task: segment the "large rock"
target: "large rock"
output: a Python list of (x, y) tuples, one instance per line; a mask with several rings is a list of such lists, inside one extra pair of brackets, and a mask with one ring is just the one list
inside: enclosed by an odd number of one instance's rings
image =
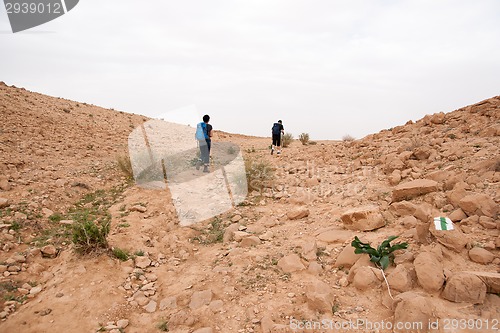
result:
[(411, 202), (407, 201), (401, 201), (399, 202), (395, 202), (390, 205), (390, 210), (397, 216), (412, 216), (415, 212), (417, 208), (417, 206)]
[(8, 199), (4, 198), (0, 198), (0, 208), (4, 208), (9, 206), (10, 204)]
[(411, 275), (408, 269), (403, 265), (398, 265), (389, 275), (387, 278), (388, 283), (391, 288), (397, 291), (404, 292), (411, 290), (413, 286), (413, 280)]
[(355, 248), (353, 247), (349, 244), (350, 245), (345, 246), (341, 253), (338, 255), (334, 265), (336, 267), (343, 267), (348, 268), (352, 267), (361, 256), (360, 254), (355, 254)]
[[(418, 332), (425, 333), (429, 332), (427, 324), (435, 319), (433, 314), (435, 313), (434, 305), (431, 299), (415, 293), (413, 292), (405, 292), (395, 297), (396, 306), (394, 316), (394, 323), (411, 323), (415, 325), (415, 329), (402, 331), (399, 332)], [(416, 329), (419, 325), (422, 329)]]
[(317, 239), (322, 242), (329, 243), (343, 243), (348, 240), (352, 238), (352, 231), (337, 229), (332, 229), (334, 230), (329, 230), (321, 232), (318, 234)]
[(309, 216), (309, 210), (305, 207), (296, 207), (287, 213), (287, 215), (288, 219), (293, 220), (295, 220), (303, 218)]
[(146, 256), (138, 256), (134, 259), (135, 261), (135, 266), (142, 269), (146, 268), (151, 264), (151, 260)]
[(479, 247), (475, 247), (470, 250), (469, 251), (469, 258), (473, 261), (477, 263), (484, 264), (488, 264), (492, 262), (495, 258), (495, 255), (487, 250), (483, 248)]
[(335, 298), (331, 287), (327, 284), (319, 280), (315, 280), (307, 286), (305, 295), (309, 306), (312, 310), (321, 312), (322, 313), (331, 313)]
[(210, 290), (205, 290), (201, 291), (197, 291), (192, 294), (189, 306), (190, 309), (195, 310), (200, 308), (205, 305), (209, 305), (212, 299), (212, 291)]
[(353, 284), (355, 288), (361, 291), (372, 289), (379, 288), (381, 284), (381, 281), (383, 278), (379, 269), (372, 267), (366, 266), (362, 266), (357, 269), (353, 280)]
[(341, 219), (345, 227), (348, 229), (360, 231), (368, 231), (376, 229), (385, 226), (385, 221), (380, 211), (379, 207), (374, 205), (373, 205), (351, 209), (347, 211), (342, 214)]
[(456, 252), (461, 252), (465, 247), (469, 241), (468, 237), (461, 231), (456, 224), (454, 230), (436, 230), (434, 223), (430, 223), (429, 228), (430, 233), (435, 237), (436, 237), (437, 241), (446, 247)]
[(299, 257), (299, 256), (295, 254), (291, 254), (281, 258), (278, 262), (278, 267), (282, 269), (284, 273), (290, 273), (306, 269)]
[(317, 259), (317, 245), (316, 241), (310, 241), (303, 245), (302, 246), (302, 257), (307, 260), (309, 261), (313, 261)]
[(486, 272), (467, 271), (469, 272), (463, 272), (466, 273), (473, 274), (483, 281), (486, 284), (488, 293), (499, 294), (500, 294), (500, 273)]
[(469, 273), (462, 272), (453, 275), (448, 280), (442, 295), (442, 297), (450, 301), (459, 303), (463, 302), (477, 304), (482, 304), (486, 296), (487, 288), (485, 283), (476, 275)]
[(493, 199), (491, 199), (488, 195), (482, 194), (472, 194), (464, 197), (459, 201), (459, 206), (468, 216), (475, 215), (481, 216), (496, 217), (498, 210), (498, 206)]
[(435, 292), (439, 291), (442, 287), (444, 283), (445, 279), (443, 265), (439, 260), (433, 253), (427, 252), (422, 252), (415, 258), (414, 262), (415, 270), (419, 284), (423, 287), (423, 289), (429, 292)]
[(416, 180), (400, 184), (393, 190), (392, 197), (392, 201), (394, 202), (411, 199), (421, 195), (437, 191), (438, 189), (438, 183), (435, 181), (427, 179), (418, 179)]

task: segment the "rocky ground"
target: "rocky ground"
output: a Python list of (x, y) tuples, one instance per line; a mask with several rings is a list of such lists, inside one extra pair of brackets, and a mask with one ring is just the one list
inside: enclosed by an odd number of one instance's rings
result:
[[(269, 139), (218, 133), (214, 139), (239, 144), (253, 178), (251, 191), (245, 201), (226, 213), (190, 227), (180, 227), (169, 191), (149, 190), (135, 186), (118, 167), (118, 161), (126, 154), (128, 134), (147, 118), (47, 96), (0, 84), (0, 297), (0, 332), (197, 332), (392, 332), (391, 325), (422, 322), (422, 332), (497, 332), (500, 327), (500, 226), (498, 215), (500, 164), (500, 96), (455, 111), (436, 114), (353, 141), (327, 141), (304, 145), (295, 140), (281, 155), (269, 155)], [(109, 250), (80, 255), (72, 241), (73, 226), (83, 217), (110, 221)], [(383, 273), (369, 261), (368, 255), (356, 255), (350, 241), (356, 236), (374, 246), (391, 236), (400, 236), (394, 242), (408, 242), (408, 249), (396, 251), (394, 262)], [(449, 217), (454, 223), (454, 230), (440, 231), (434, 228), (433, 217)]]

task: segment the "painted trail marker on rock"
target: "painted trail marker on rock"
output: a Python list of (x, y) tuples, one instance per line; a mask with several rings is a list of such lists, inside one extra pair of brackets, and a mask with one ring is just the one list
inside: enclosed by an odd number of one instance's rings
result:
[(454, 225), (452, 221), (449, 218), (445, 217), (435, 217), (434, 220), (435, 229), (438, 230), (452, 230), (454, 229)]

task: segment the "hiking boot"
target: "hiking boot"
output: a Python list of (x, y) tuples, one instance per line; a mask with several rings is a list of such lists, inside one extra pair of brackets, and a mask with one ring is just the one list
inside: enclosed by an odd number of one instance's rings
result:
[(274, 151), (274, 149), (271, 149), (271, 155), (273, 155)]
[(281, 151), (278, 151), (277, 154), (280, 155), (281, 153)]
[(209, 173), (209, 171), (208, 166), (204, 166), (203, 172), (205, 173)]

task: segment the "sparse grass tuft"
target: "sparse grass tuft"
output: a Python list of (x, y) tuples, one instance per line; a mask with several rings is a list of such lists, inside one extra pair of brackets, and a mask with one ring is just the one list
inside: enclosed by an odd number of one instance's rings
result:
[(142, 250), (137, 250), (139, 251), (135, 251), (134, 254), (136, 256), (144, 256), (144, 251)]
[(307, 145), (309, 142), (310, 138), (308, 133), (301, 133), (299, 136), (299, 140), (303, 145)]
[(130, 255), (129, 255), (128, 251), (118, 248), (113, 248), (112, 252), (115, 257), (122, 261), (126, 261), (129, 259)]
[(223, 222), (219, 217), (215, 217), (211, 222), (209, 226), (204, 230), (203, 230), (201, 235), (194, 238), (196, 240), (201, 244), (205, 244), (205, 245), (218, 243), (222, 243), (225, 230), (225, 227)]
[(285, 148), (289, 146), (293, 140), (294, 139), (292, 134), (290, 133), (286, 133), (283, 135), (282, 142), (282, 146)]

